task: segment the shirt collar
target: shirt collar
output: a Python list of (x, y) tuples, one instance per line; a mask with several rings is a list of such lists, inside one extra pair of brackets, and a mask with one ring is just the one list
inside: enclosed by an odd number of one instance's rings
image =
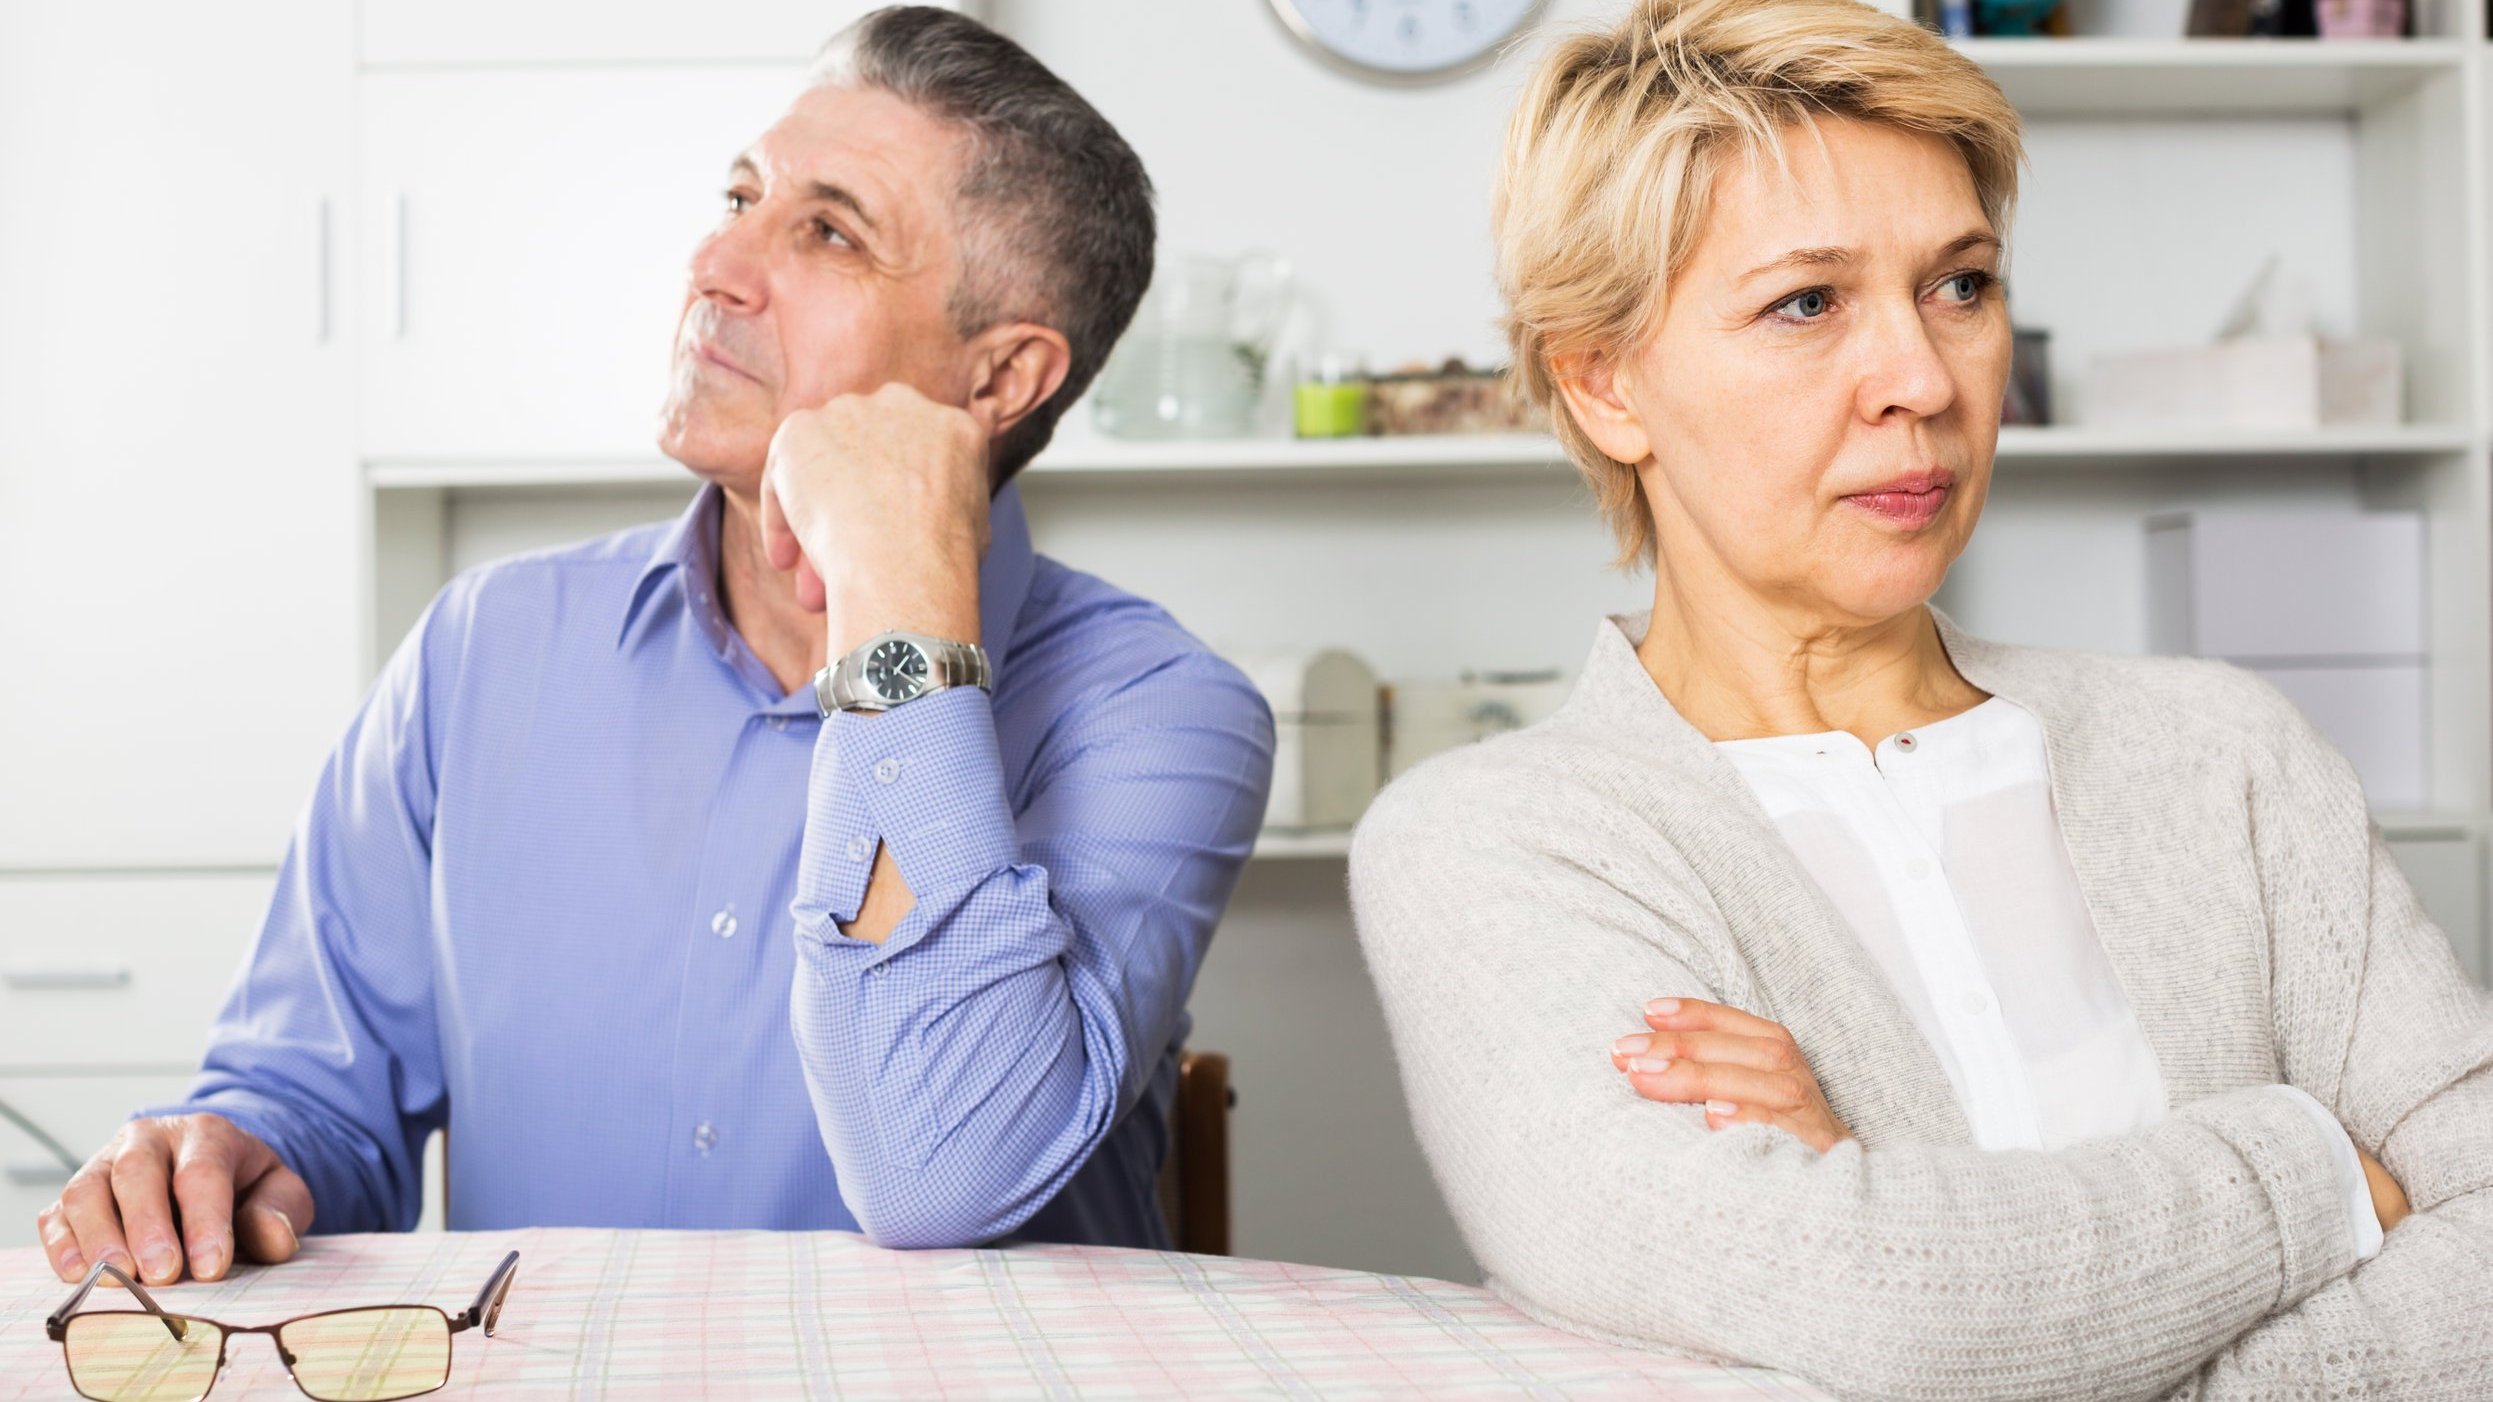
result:
[[(714, 483), (705, 483), (682, 514), (658, 537), (629, 594), (616, 639), (618, 649), (630, 641), (638, 624), (652, 613), (661, 594), (668, 596), (670, 608), (693, 607), (687, 596), (687, 581), (699, 581), (694, 593), (716, 595), (717, 551), (723, 513), (723, 490)], [(1017, 484), (1008, 484), (990, 502), (990, 542), (980, 568), (981, 641), (995, 670), (1001, 671), (1035, 570), (1035, 554)], [(719, 615), (715, 599), (708, 599), (698, 614)]]

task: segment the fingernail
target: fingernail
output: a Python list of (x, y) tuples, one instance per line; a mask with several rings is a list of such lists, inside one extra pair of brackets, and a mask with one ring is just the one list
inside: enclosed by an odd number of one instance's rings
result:
[(1672, 1064), (1672, 1060), (1666, 1057), (1638, 1056), (1631, 1060), (1630, 1065), (1633, 1071), (1644, 1074), (1655, 1074), (1667, 1071)]
[(1619, 1039), (1614, 1044), (1613, 1050), (1615, 1055), (1632, 1056), (1641, 1053), (1647, 1049), (1651, 1039), (1648, 1034), (1630, 1034)]
[(1656, 1016), (1668, 1016), (1678, 1013), (1681, 1000), (1674, 998), (1661, 998), (1650, 1001), (1646, 1006), (1647, 1013)]
[(1726, 1117), (1736, 1114), (1738, 1107), (1732, 1102), (1716, 1100), (1708, 1100), (1705, 1104), (1705, 1109), (1709, 1115), (1722, 1116)]
[(195, 1244), (191, 1253), (195, 1275), (204, 1280), (222, 1275), (230, 1255), (227, 1242), (221, 1237), (209, 1237)]
[(172, 1275), (178, 1268), (178, 1258), (173, 1248), (161, 1241), (154, 1241), (141, 1249), (145, 1275), (151, 1278)]
[(88, 1265), (77, 1250), (73, 1247), (62, 1255), (60, 1266), (60, 1273), (70, 1278), (82, 1277)]
[(299, 1247), (299, 1236), (294, 1227), (289, 1214), (280, 1209), (264, 1205), (255, 1205), (251, 1210), (273, 1219), (284, 1228), (286, 1239), (286, 1250), (291, 1251)]

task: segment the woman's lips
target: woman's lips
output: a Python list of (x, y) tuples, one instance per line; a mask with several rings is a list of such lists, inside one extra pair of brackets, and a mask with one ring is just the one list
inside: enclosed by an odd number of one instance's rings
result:
[(1908, 527), (1919, 527), (1927, 524), (1937, 516), (1944, 506), (1952, 490), (1949, 486), (1935, 484), (1923, 491), (1897, 490), (1857, 494), (1842, 498), (1880, 517)]

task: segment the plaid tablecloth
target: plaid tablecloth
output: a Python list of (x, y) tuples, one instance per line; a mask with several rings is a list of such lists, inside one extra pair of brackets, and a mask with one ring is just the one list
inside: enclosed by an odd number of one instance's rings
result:
[[(152, 1292), (161, 1305), (245, 1325), (357, 1304), (434, 1303), (454, 1313), (467, 1306), (505, 1250), (521, 1251), (516, 1283), (494, 1338), (473, 1330), (455, 1338), (451, 1383), (437, 1398), (758, 1398), (1583, 1397), (1817, 1399), (1823, 1395), (1778, 1373), (1721, 1367), (1596, 1343), (1537, 1325), (1482, 1290), (1443, 1282), (1266, 1262), (1122, 1250), (1044, 1246), (910, 1253), (883, 1251), (850, 1234), (542, 1229), (512, 1232), (313, 1237), (294, 1263)], [(68, 1293), (33, 1247), (0, 1252), (0, 1402), (73, 1395), (42, 1320)], [(297, 1396), (266, 1336), (235, 1338), (215, 1398)], [(103, 1308), (126, 1307), (126, 1295), (102, 1291)]]

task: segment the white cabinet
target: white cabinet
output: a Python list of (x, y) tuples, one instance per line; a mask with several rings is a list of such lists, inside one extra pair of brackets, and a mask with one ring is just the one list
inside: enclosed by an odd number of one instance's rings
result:
[(339, 256), (345, 235), (352, 58), (350, 16), (331, 0), (263, 0), (243, 6), (150, 5), (143, 20), (114, 5), (0, 6), (0, 307), (0, 743), (0, 869), (271, 863), (359, 689), (357, 590), (361, 505), (352, 456), (350, 359)]
[(413, 65), (771, 60), (805, 60), (838, 29), (876, 6), (881, 0), (707, 0), (696, 7), (677, 0), (537, 0), (515, 5), (505, 0), (363, 0), (361, 55), (367, 66)]
[(690, 254), (719, 215), (728, 165), (778, 117), (801, 83), (801, 64), (380, 72), (360, 80), (363, 208), (369, 225), (363, 285), (369, 316), (361, 391), (363, 456), (378, 462), (649, 458)]
[(202, 1055), (209, 1026), (263, 920), (274, 882), (269, 874), (253, 873), (203, 876), (25, 876), (0, 879), (0, 1075), (118, 1067), (193, 1068)]
[(0, 1076), (0, 1102), (33, 1127), (33, 1133), (8, 1115), (0, 1115), (0, 1250), (38, 1245), (34, 1216), (56, 1199), (73, 1169), (63, 1156), (81, 1163), (105, 1142), (134, 1111), (180, 1097), (192, 1079), (186, 1072), (124, 1075), (26, 1077)]

